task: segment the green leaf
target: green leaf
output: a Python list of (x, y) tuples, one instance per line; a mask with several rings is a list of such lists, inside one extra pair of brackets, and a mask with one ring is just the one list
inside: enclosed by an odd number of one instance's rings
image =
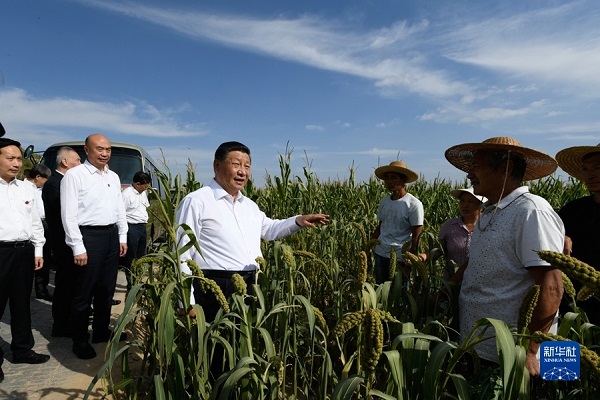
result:
[(315, 323), (316, 319), (313, 308), (309, 301), (305, 296), (301, 295), (297, 295), (293, 298), (300, 301), (304, 307), (307, 316), (308, 322), (308, 326), (311, 338), (314, 334)]
[(374, 389), (369, 391), (369, 395), (372, 396), (377, 397), (388, 400), (397, 400), (397, 398), (393, 396), (389, 395), (378, 390), (377, 390)]
[(332, 396), (332, 400), (349, 400), (353, 398), (354, 393), (359, 385), (360, 385), (364, 382), (364, 378), (360, 376), (355, 375), (350, 377), (343, 379), (337, 384), (335, 388)]
[(155, 389), (154, 398), (156, 400), (166, 400), (166, 399), (163, 382), (161, 376), (157, 374), (158, 375), (154, 375), (154, 385)]
[(457, 392), (458, 400), (471, 400), (471, 390), (470, 386), (466, 380), (462, 375), (454, 374), (449, 374), (449, 375), (453, 382)]
[(437, 344), (432, 351), (429, 360), (429, 362), (425, 370), (424, 381), (424, 392), (426, 400), (436, 400), (440, 398), (441, 392), (445, 389), (447, 380), (447, 373), (443, 366), (447, 356), (457, 347), (449, 342), (443, 342)]
[(407, 395), (407, 389), (405, 383), (405, 377), (402, 362), (400, 358), (400, 352), (396, 350), (392, 350), (388, 351), (384, 351), (383, 354), (387, 359), (387, 364), (389, 368), (389, 373), (392, 378), (397, 389), (396, 396), (399, 400), (405, 399)]

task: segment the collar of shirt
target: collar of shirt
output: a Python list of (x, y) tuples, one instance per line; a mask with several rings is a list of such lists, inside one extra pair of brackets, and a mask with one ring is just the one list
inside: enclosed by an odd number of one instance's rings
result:
[(87, 159), (86, 159), (84, 163), (83, 164), (90, 172), (91, 173), (95, 173), (102, 174), (106, 173), (109, 169), (108, 165), (105, 165), (103, 169), (101, 170), (92, 165)]
[(20, 184), (17, 182), (23, 182), (18, 179), (14, 178), (12, 180), (8, 181), (6, 181), (2, 178), (0, 178), (0, 183), (4, 185), (8, 185), (13, 184), (18, 186)]
[[(213, 191), (214, 196), (216, 200), (226, 197), (231, 201), (229, 202), (233, 202), (233, 196), (232, 196), (221, 187), (213, 178), (209, 185)], [(243, 202), (245, 198), (245, 197), (241, 191), (238, 191), (235, 201)]]
[(529, 188), (526, 186), (521, 186), (513, 191), (496, 203), (491, 204), (489, 201), (483, 204), (483, 209), (484, 207), (485, 212), (489, 212), (489, 210), (496, 208), (504, 209), (509, 205), (515, 200), (522, 195), (529, 192)]

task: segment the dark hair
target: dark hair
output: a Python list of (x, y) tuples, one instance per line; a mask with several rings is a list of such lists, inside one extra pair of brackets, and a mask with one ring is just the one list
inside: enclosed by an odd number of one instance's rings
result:
[(228, 154), (233, 151), (239, 151), (248, 154), (250, 157), (250, 149), (245, 145), (239, 142), (235, 141), (226, 142), (221, 144), (217, 149), (215, 153), (215, 160), (222, 161), (226, 159)]
[(149, 174), (143, 171), (139, 171), (135, 173), (133, 177), (133, 183), (150, 184), (151, 182), (151, 178)]
[(32, 167), (32, 168), (27, 170), (24, 172), (25, 176), (29, 179), (33, 179), (37, 177), (38, 175), (44, 178), (49, 178), (51, 174), (51, 170), (46, 166), (42, 164), (37, 164)]
[(20, 150), (21, 146), (20, 142), (7, 138), (0, 138), (0, 153), (2, 148), (10, 146), (15, 146), (19, 148)]
[(481, 150), (485, 155), (492, 169), (497, 169), (505, 166), (505, 162), (512, 161), (513, 165), (511, 177), (518, 182), (522, 182), (526, 169), (526, 162), (522, 155), (519, 153), (511, 151), (497, 150)]

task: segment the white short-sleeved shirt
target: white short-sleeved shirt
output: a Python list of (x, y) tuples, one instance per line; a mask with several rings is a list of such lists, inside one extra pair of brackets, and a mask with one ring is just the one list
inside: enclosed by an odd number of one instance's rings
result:
[(398, 260), (402, 260), (401, 250), (404, 243), (411, 240), (412, 236), (411, 228), (414, 226), (422, 226), (424, 219), (424, 209), (421, 201), (411, 194), (407, 192), (404, 196), (396, 200), (392, 200), (389, 195), (382, 199), (379, 205), (378, 214), (378, 219), (381, 223), (379, 239), (381, 243), (375, 247), (375, 253), (386, 258), (390, 258), (391, 247), (393, 246), (396, 251)]
[[(486, 203), (472, 237), (469, 262), (464, 275), (459, 297), (460, 334), (464, 339), (471, 331), (476, 321), (483, 318), (492, 318), (503, 320), (512, 329), (516, 328), (520, 306), (525, 295), (535, 283), (526, 268), (550, 265), (538, 256), (536, 250), (562, 251), (564, 238), (564, 227), (562, 221), (546, 200), (530, 193), (527, 187), (523, 186), (515, 190), (496, 204)], [(476, 347), (479, 356), (484, 359), (498, 362), (495, 339), (490, 339), (483, 342)]]

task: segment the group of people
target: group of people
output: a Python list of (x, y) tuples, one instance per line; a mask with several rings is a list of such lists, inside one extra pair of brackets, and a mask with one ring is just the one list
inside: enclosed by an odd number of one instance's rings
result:
[[(450, 219), (442, 225), (439, 235), (449, 265), (455, 266), (446, 271), (445, 277), (456, 284), (460, 283), (459, 304), (459, 325), (462, 338), (469, 334), (477, 321), (483, 318), (493, 318), (501, 320), (513, 327), (517, 325), (519, 309), (525, 296), (533, 285), (540, 285), (539, 299), (528, 327), (529, 331), (556, 332), (563, 289), (561, 272), (539, 257), (537, 250), (564, 252), (600, 270), (600, 254), (597, 250), (600, 236), (600, 146), (582, 146), (566, 148), (553, 157), (521, 145), (516, 139), (508, 137), (494, 137), (479, 143), (460, 144), (447, 149), (444, 156), (454, 166), (466, 173), (472, 187), (453, 190), (450, 194), (459, 199), (460, 217)], [(407, 192), (404, 185), (415, 180), (417, 175), (403, 163), (397, 161), (374, 171), (392, 193), (380, 202), (378, 217), (380, 223), (373, 236), (382, 242), (376, 249), (375, 277), (378, 283), (390, 279), (388, 267), (391, 251), (396, 251), (402, 266), (401, 250), (406, 246), (410, 252), (416, 252), (416, 241), (423, 225), (423, 204)], [(539, 179), (551, 174), (559, 167), (585, 184), (591, 195), (565, 204), (557, 213), (545, 199), (530, 192), (523, 182)], [(498, 364), (498, 354), (494, 340), (487, 340), (477, 345), (477, 353), (484, 362)], [(532, 376), (539, 376), (539, 344), (531, 341), (527, 350), (527, 368)], [(600, 325), (600, 309), (596, 298), (581, 307), (590, 322)], [(418, 255), (424, 261), (427, 257), (427, 253)]]
[[(122, 191), (119, 176), (108, 168), (111, 152), (111, 142), (102, 134), (92, 134), (85, 139), (86, 160), (82, 163), (79, 154), (70, 147), (63, 147), (58, 151), (56, 171), (51, 171), (46, 167), (38, 165), (29, 170), (24, 181), (17, 179), (23, 163), (23, 157), (19, 141), (0, 137), (0, 211), (3, 222), (0, 226), (0, 318), (9, 302), (11, 317), (11, 346), (13, 363), (41, 364), (48, 361), (50, 356), (33, 351), (34, 340), (31, 328), (30, 299), (35, 274), (36, 297), (52, 302), (52, 337), (72, 337), (72, 351), (80, 359), (94, 358), (97, 354), (91, 344), (88, 330), (90, 315), (93, 311), (91, 342), (100, 343), (111, 341), (113, 333), (109, 327), (119, 263), (126, 269), (128, 290), (132, 283), (128, 272), (133, 260), (145, 255), (148, 198), (146, 190), (151, 182), (150, 175), (142, 171), (135, 173), (132, 185)], [(55, 289), (52, 295), (47, 291), (49, 266), (52, 260), (56, 272), (54, 281)], [(0, 381), (4, 381), (4, 373), (1, 367), (4, 360), (4, 352), (0, 347)], [(118, 340), (127, 340), (124, 332)]]
[[(600, 146), (588, 146), (564, 149), (555, 158), (523, 146), (514, 138), (496, 137), (477, 143), (460, 144), (447, 149), (444, 156), (454, 166), (467, 173), (472, 187), (453, 191), (452, 195), (459, 200), (461, 216), (444, 224), (440, 233), (447, 254), (459, 268), (448, 272), (448, 278), (461, 283), (459, 302), (461, 334), (466, 335), (479, 318), (498, 318), (510, 325), (516, 325), (521, 300), (532, 285), (540, 285), (540, 297), (529, 327), (530, 331), (548, 331), (555, 325), (563, 292), (561, 273), (539, 257), (535, 250), (564, 251), (600, 269), (598, 254), (594, 249), (600, 228)], [(150, 180), (135, 181), (131, 188), (122, 193), (118, 176), (108, 168), (111, 147), (108, 139), (99, 133), (86, 138), (86, 161), (80, 166), (73, 153), (59, 155), (59, 167), (48, 180), (46, 219), (51, 230), (58, 207), (64, 233), (53, 233), (50, 237), (66, 239), (52, 247), (60, 265), (69, 265), (62, 275), (58, 269), (54, 305), (59, 302), (58, 284), (63, 278), (73, 290), (69, 317), (53, 311), (56, 333), (68, 332), (73, 339), (73, 351), (79, 358), (93, 358), (96, 352), (89, 343), (88, 316), (91, 304), (94, 308), (92, 343), (107, 342), (112, 334), (109, 325), (111, 302), (114, 292), (119, 259), (135, 249), (127, 258), (128, 265), (143, 252), (146, 231), (137, 225), (146, 223), (143, 213), (126, 217), (126, 207), (140, 210), (149, 204), (143, 196)], [(226, 296), (233, 292), (232, 275), (239, 274), (248, 282), (253, 282), (258, 269), (257, 258), (262, 256), (260, 240), (275, 240), (305, 229), (329, 223), (329, 215), (318, 213), (292, 216), (285, 219), (271, 219), (242, 192), (251, 175), (251, 150), (241, 142), (223, 142), (216, 150), (213, 163), (214, 177), (209, 184), (185, 196), (177, 208), (175, 221), (179, 227), (182, 273), (192, 275), (186, 260), (197, 262), (205, 276), (218, 284)], [(42, 268), (43, 229), (32, 191), (15, 179), (23, 162), (18, 142), (0, 139), (0, 183), (5, 194), (0, 197), (0, 206), (9, 222), (0, 226), (0, 310), (11, 299), (13, 362), (47, 362), (48, 356), (34, 353), (28, 302), (34, 270)], [(379, 224), (373, 236), (381, 241), (376, 248), (376, 282), (389, 280), (390, 251), (396, 251), (398, 262), (402, 263), (402, 248), (406, 242), (409, 251), (418, 252), (418, 239), (423, 229), (424, 213), (422, 202), (408, 192), (405, 185), (418, 179), (418, 175), (399, 160), (374, 171), (392, 193), (381, 201), (378, 214)], [(523, 182), (541, 178), (555, 172), (557, 165), (586, 184), (592, 195), (567, 205), (557, 214), (546, 200), (529, 192)], [(213, 296), (205, 294), (195, 280), (189, 302), (202, 305), (207, 322), (214, 319), (220, 307)], [(527, 354), (527, 368), (533, 376), (539, 374), (538, 344), (531, 342)], [(494, 341), (486, 341), (477, 348), (480, 357), (491, 362), (498, 362)], [(181, 224), (191, 228), (198, 245), (188, 246), (190, 238)], [(128, 239), (127, 231), (136, 233)], [(404, 265), (403, 274), (410, 273)]]

